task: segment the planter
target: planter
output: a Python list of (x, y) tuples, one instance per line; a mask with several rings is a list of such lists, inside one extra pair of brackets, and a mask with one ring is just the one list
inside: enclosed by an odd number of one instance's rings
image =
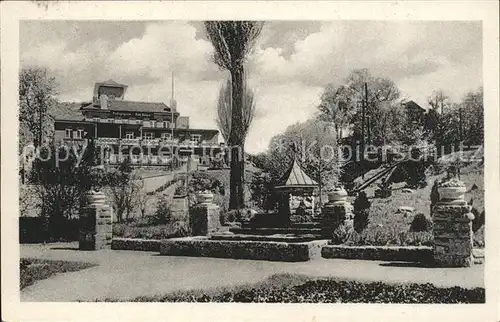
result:
[(94, 205), (101, 205), (105, 204), (106, 200), (106, 197), (104, 193), (99, 191), (93, 191), (89, 193), (88, 193), (86, 197), (89, 204)]
[(211, 193), (201, 193), (197, 194), (197, 202), (200, 203), (212, 203), (213, 201), (214, 195)]
[(335, 188), (332, 192), (328, 193), (328, 201), (332, 203), (333, 202), (346, 202), (347, 200), (347, 193), (345, 189), (341, 188)]
[(440, 199), (441, 200), (464, 200), (464, 196), (466, 191), (466, 187), (465, 186), (461, 186), (449, 187), (443, 186), (445, 187), (438, 187), (438, 191)]

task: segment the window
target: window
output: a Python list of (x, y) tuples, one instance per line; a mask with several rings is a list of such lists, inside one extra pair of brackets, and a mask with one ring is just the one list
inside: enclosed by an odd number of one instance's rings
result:
[(147, 139), (153, 139), (154, 137), (154, 133), (152, 132), (145, 132), (144, 134), (144, 138)]
[(170, 126), (170, 122), (166, 121), (162, 122), (164, 123), (164, 127), (167, 128), (171, 127)]
[(126, 132), (125, 137), (125, 138), (130, 139), (134, 139), (134, 132)]
[(161, 138), (164, 140), (171, 140), (172, 136), (171, 137), (171, 133), (161, 133)]
[(78, 139), (82, 139), (83, 137), (83, 129), (77, 129), (74, 133), (74, 138)]
[(150, 121), (151, 127), (156, 127), (156, 121), (155, 120), (152, 120)]
[(201, 142), (201, 135), (199, 134), (192, 134), (191, 136), (191, 140), (197, 143), (198, 144), (202, 143)]
[(66, 128), (65, 131), (65, 138), (71, 138), (72, 129), (70, 128)]

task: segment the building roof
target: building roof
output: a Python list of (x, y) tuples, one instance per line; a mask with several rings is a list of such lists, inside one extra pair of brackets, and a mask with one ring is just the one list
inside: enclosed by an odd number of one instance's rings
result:
[(127, 85), (122, 84), (118, 83), (111, 79), (108, 80), (103, 82), (99, 82), (95, 84), (101, 85), (116, 86), (124, 87), (127, 87)]
[[(164, 110), (169, 108), (167, 105), (161, 102), (160, 103), (156, 102), (144, 102), (136, 101), (114, 100), (110, 99), (107, 103), (107, 109), (116, 111), (145, 112), (168, 112), (168, 110)], [(94, 105), (95, 106), (86, 106), (82, 108), (86, 109), (100, 109), (99, 107)]]
[(83, 121), (84, 117), (80, 109), (84, 105), (90, 104), (88, 103), (62, 102), (55, 105), (49, 109), (49, 115), (55, 120), (81, 121)]
[(298, 164), (295, 158), (293, 163), (289, 169), (282, 178), (281, 185), (275, 187), (279, 189), (288, 188), (301, 188), (316, 187), (317, 183), (308, 176), (301, 168)]
[(415, 102), (412, 100), (409, 101), (404, 103), (404, 104), (407, 108), (414, 109), (419, 109), (423, 111), (421, 112), (423, 112), (427, 111)]

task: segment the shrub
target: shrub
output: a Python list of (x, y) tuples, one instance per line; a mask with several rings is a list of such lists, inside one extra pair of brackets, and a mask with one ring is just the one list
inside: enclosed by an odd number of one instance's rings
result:
[(335, 244), (343, 244), (345, 243), (352, 238), (353, 233), (355, 233), (354, 229), (350, 226), (348, 225), (342, 224), (334, 230), (332, 238), (332, 243)]
[(324, 279), (300, 278), (304, 281), (277, 282), (269, 285), (255, 284), (212, 290), (202, 290), (180, 291), (160, 296), (136, 298), (132, 301), (149, 302), (242, 302), (249, 303), (253, 302), (282, 303), (485, 303), (485, 288), (479, 288), (467, 289), (460, 287), (439, 288), (429, 283), (425, 284), (386, 284), (382, 282), (363, 282), (332, 279)]
[(367, 226), (369, 222), (369, 211), (371, 204), (367, 197), (366, 192), (361, 191), (356, 198), (354, 202), (354, 215), (355, 213), (354, 222), (354, 228), (356, 232), (360, 232), (364, 230)]
[(472, 207), (471, 212), (474, 216), (474, 218), (472, 222), (472, 229), (474, 233), (478, 231), (485, 223), (485, 212), (484, 210), (480, 213), (478, 209), (474, 207)]
[(427, 231), (431, 229), (431, 223), (429, 219), (422, 213), (417, 213), (414, 217), (411, 223), (410, 227), (410, 231), (413, 232), (422, 232)]
[(157, 203), (156, 210), (156, 212), (151, 216), (146, 217), (148, 225), (152, 226), (157, 225), (161, 225), (166, 224), (170, 222), (172, 213), (171, 210), (169, 201), (165, 198), (160, 198)]
[(188, 191), (187, 190), (187, 189), (183, 183), (182, 183), (176, 187), (175, 192), (174, 194), (178, 196), (186, 196)]

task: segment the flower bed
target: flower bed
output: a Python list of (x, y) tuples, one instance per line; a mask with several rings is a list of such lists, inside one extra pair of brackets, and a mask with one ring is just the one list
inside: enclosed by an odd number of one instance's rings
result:
[(368, 283), (330, 279), (318, 279), (301, 282), (298, 286), (291, 282), (286, 285), (259, 285), (214, 292), (206, 291), (193, 291), (179, 292), (162, 296), (136, 298), (132, 301), (143, 302), (232, 302), (289, 303), (485, 303), (485, 288), (464, 289), (460, 287), (440, 288), (430, 284), (387, 284), (380, 282), (374, 282)]
[(356, 246), (334, 245), (327, 245), (322, 248), (322, 258), (329, 258), (357, 259), (366, 260), (400, 261), (420, 262), (429, 263), (433, 261), (433, 251), (432, 247), (422, 246), (408, 246), (404, 247), (396, 246)]
[(38, 259), (28, 259), (20, 259), (20, 288), (21, 290), (33, 284), (37, 281), (45, 279), (59, 273), (72, 272), (96, 266), (96, 264), (83, 262), (69, 261), (44, 260)]

